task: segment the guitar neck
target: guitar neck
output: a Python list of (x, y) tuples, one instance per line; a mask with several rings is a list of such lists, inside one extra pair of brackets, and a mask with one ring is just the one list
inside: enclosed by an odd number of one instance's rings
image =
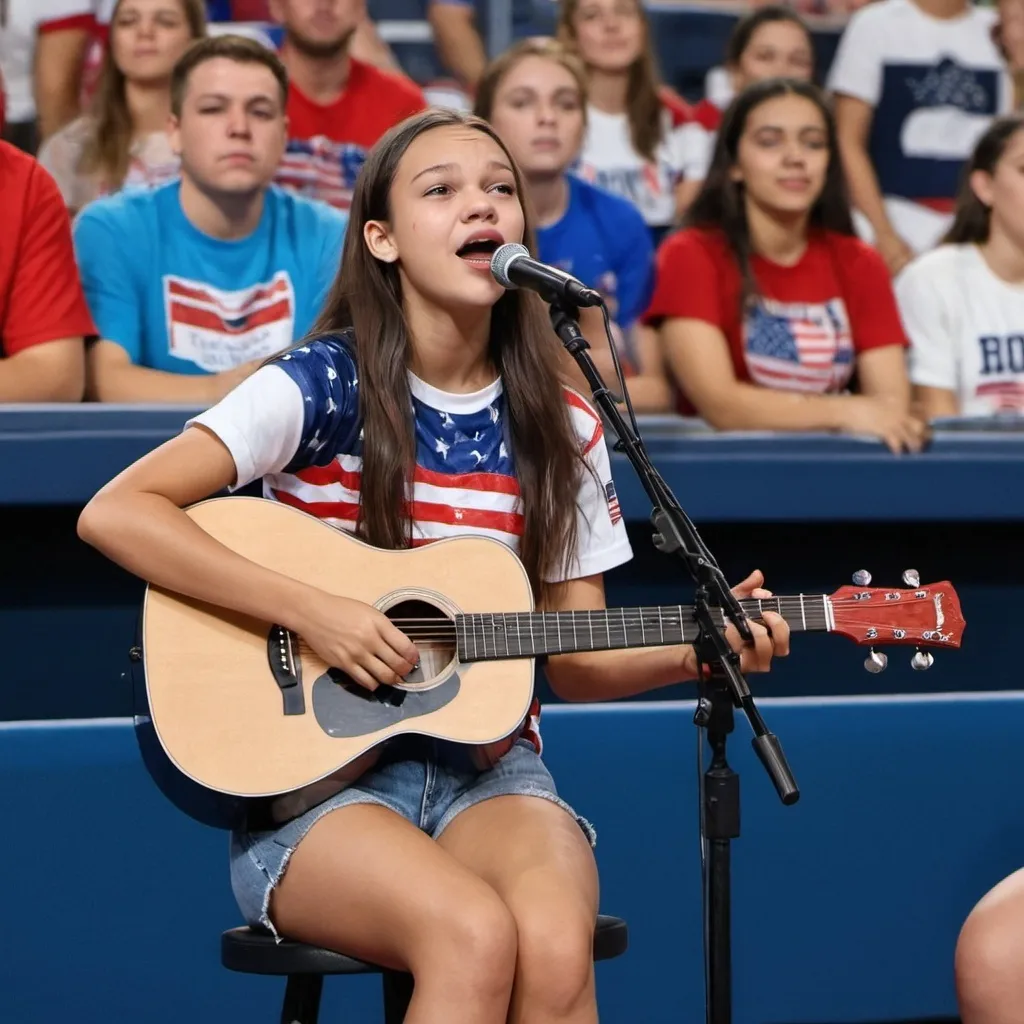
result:
[[(481, 613), (455, 616), (459, 661), (468, 662), (542, 656), (585, 651), (594, 651), (692, 643), (699, 633), (693, 607), (676, 605), (542, 613)], [(822, 594), (802, 594), (761, 599), (747, 599), (740, 602), (748, 618), (759, 619), (764, 611), (779, 612), (794, 632), (830, 631), (833, 624), (830, 598)], [(714, 609), (713, 614), (725, 621), (721, 609)]]

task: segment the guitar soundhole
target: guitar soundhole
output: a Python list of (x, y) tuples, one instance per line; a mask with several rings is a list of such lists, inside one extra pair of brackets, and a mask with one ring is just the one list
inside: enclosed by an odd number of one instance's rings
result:
[(451, 617), (440, 608), (424, 600), (404, 599), (385, 609), (384, 613), (399, 629), (415, 643), (420, 654), (420, 664), (403, 678), (408, 689), (424, 689), (441, 682), (449, 673), (456, 659), (456, 644), (455, 625)]

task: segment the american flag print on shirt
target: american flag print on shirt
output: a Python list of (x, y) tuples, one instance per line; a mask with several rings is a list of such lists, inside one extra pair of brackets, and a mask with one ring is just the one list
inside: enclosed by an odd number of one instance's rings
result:
[(976, 396), (987, 400), (993, 413), (1017, 413), (1024, 412), (1024, 381), (1013, 379), (1004, 379), (997, 381), (989, 381), (978, 385), (975, 392)]
[(820, 393), (840, 391), (852, 376), (854, 353), (853, 340), (845, 304), (841, 297), (820, 303), (785, 303), (761, 297), (748, 314), (744, 327), (745, 338), (744, 353), (751, 380), (760, 385), (776, 389)]
[(340, 209), (349, 209), (356, 181), (366, 159), (367, 149), (359, 145), (337, 142), (322, 135), (307, 139), (290, 139), (275, 178), (275, 183), (284, 188), (309, 198), (317, 199)]
[[(406, 507), (410, 515), (411, 545), (417, 546), (451, 536), (488, 536), (518, 551), (524, 524), (520, 492), (507, 433), (505, 398), (500, 380), (472, 395), (446, 395), (410, 375), (416, 447), (414, 476)], [(363, 437), (358, 414), (358, 372), (347, 341), (330, 338), (314, 342), (279, 357), (276, 363), (300, 388), (306, 413), (297, 454), (282, 472), (264, 477), (264, 496), (289, 504), (344, 530), (354, 532), (358, 520), (361, 484)], [(603, 440), (603, 426), (595, 410), (574, 391), (563, 389), (584, 457)], [(541, 754), (540, 703), (535, 697), (521, 727), (506, 740), (479, 750), (493, 764), (519, 738), (528, 739)]]

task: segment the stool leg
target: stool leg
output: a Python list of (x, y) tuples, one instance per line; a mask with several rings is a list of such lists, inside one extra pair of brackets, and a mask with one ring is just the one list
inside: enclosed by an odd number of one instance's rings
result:
[(318, 1024), (318, 1020), (323, 980), (322, 975), (304, 974), (288, 975), (281, 1017), (281, 1024)]
[(382, 981), (384, 1005), (384, 1024), (403, 1024), (411, 1000), (413, 989), (413, 978), (411, 974), (402, 972), (384, 971), (382, 975)]

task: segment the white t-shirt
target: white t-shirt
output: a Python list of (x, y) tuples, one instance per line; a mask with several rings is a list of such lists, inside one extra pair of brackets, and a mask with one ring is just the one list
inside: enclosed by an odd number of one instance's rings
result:
[(662, 110), (662, 138), (655, 151), (655, 161), (649, 162), (634, 149), (627, 114), (607, 114), (591, 105), (587, 111), (587, 131), (575, 174), (633, 202), (651, 227), (663, 227), (673, 224), (675, 217), (675, 187), (681, 179), (701, 179), (707, 164), (707, 154), (700, 135), (685, 132), (687, 125), (667, 108)]
[[(354, 530), (360, 501), (363, 441), (360, 427), (357, 367), (345, 342), (325, 339), (292, 351), (259, 370), (196, 420), (221, 438), (234, 459), (239, 487), (262, 476), (265, 496), (294, 505), (344, 530)], [(410, 375), (416, 435), (416, 466), (411, 497), (413, 509), (412, 544), (462, 535), (489, 536), (517, 551), (524, 522), (515, 471), (515, 455), (507, 441), (507, 407), (500, 379), (476, 394), (447, 394)], [(564, 396), (591, 472), (582, 473), (577, 502), (578, 540), (566, 571), (553, 570), (552, 581), (598, 574), (629, 560), (632, 554), (614, 485), (601, 420), (591, 405), (567, 388)]]
[(829, 74), (829, 90), (859, 99), (874, 108), (868, 148), (892, 224), (919, 252), (935, 244), (949, 225), (948, 205), (956, 194), (961, 167), (994, 117), (1012, 109), (1012, 83), (991, 34), (998, 12), (972, 6), (960, 17), (940, 20), (925, 13), (911, 0), (883, 0), (867, 5), (852, 16), (844, 32)]
[(0, 61), (6, 89), (6, 119), (10, 124), (32, 121), (36, 114), (33, 88), (33, 67), (37, 33), (46, 30), (45, 26), (52, 22), (63, 23), (70, 20), (77, 25), (80, 18), (83, 29), (89, 27), (94, 8), (94, 0), (7, 0), (7, 19), (0, 29)]
[(957, 394), (961, 416), (984, 416), (999, 413), (1024, 413), (1024, 286), (1011, 284), (996, 277), (975, 245), (944, 245), (914, 260), (895, 281), (895, 291), (910, 343), (910, 380), (917, 385), (951, 390)]

